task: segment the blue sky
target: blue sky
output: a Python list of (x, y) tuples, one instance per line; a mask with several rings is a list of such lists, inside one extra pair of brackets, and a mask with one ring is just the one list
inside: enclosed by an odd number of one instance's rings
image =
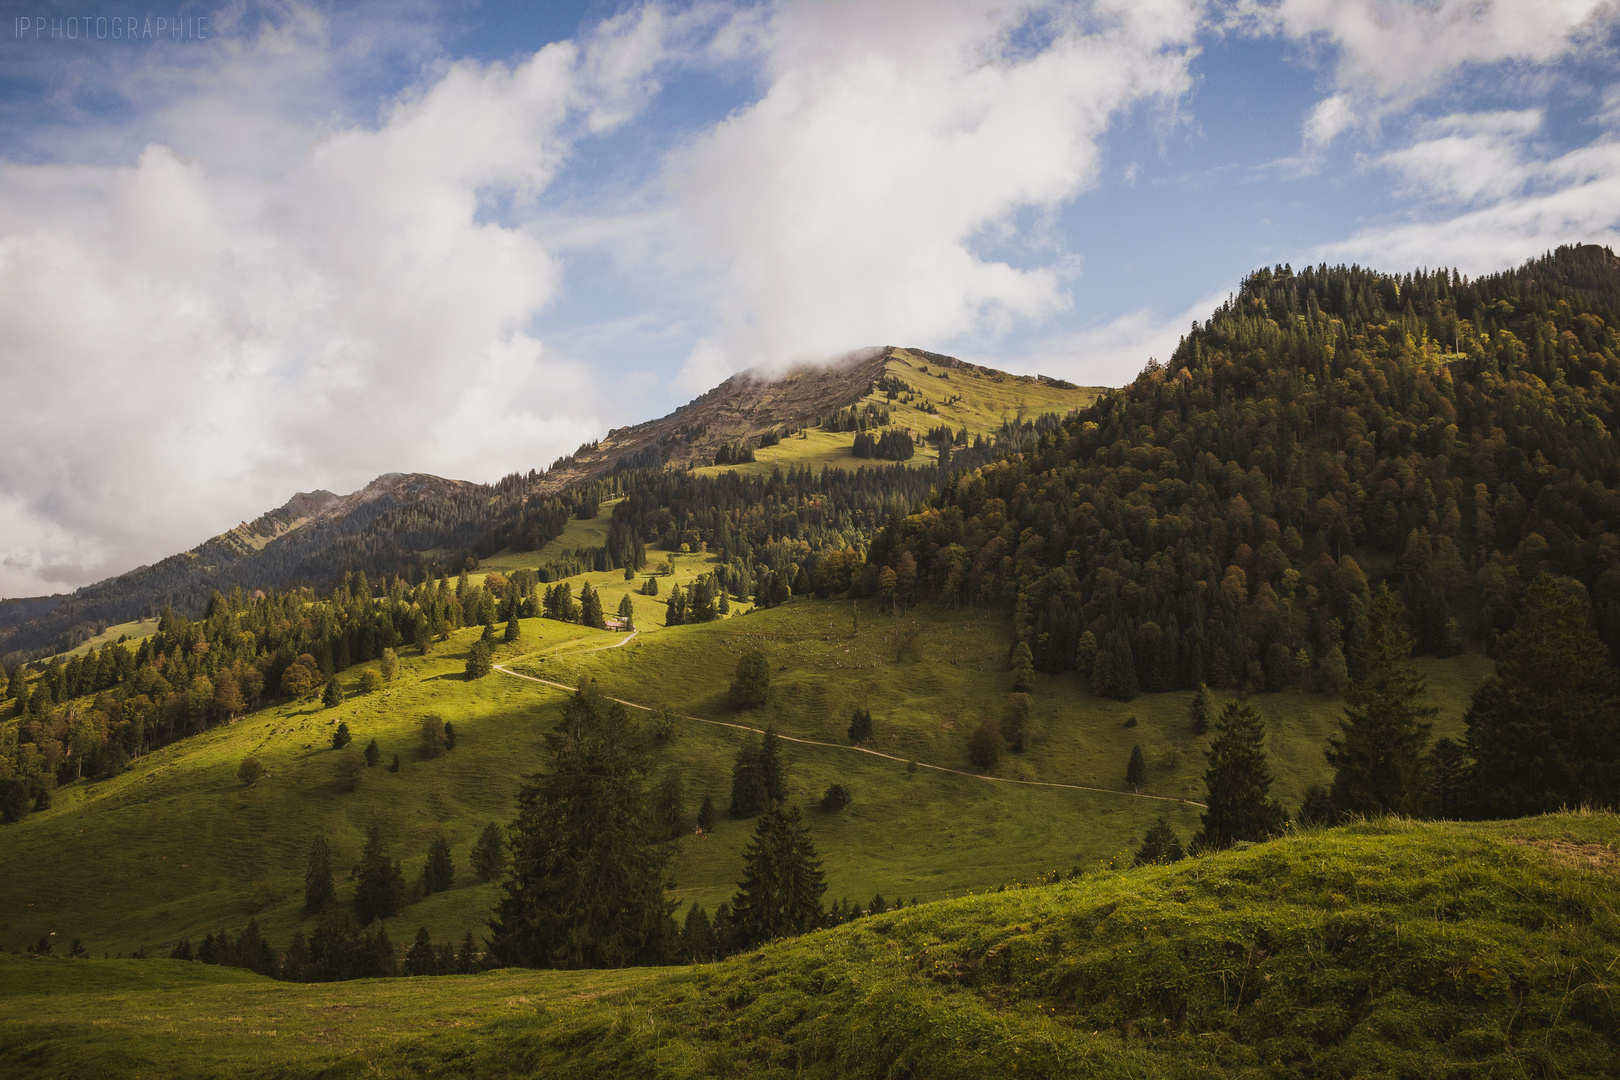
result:
[(1620, 91), (1615, 1), (1366, 0), (796, 3), (179, 3), (0, 4), (0, 361), (13, 437), (0, 452), (0, 596), (61, 591), (178, 551), (309, 488), (352, 490), (382, 471), (420, 470), (481, 481), (544, 464), (609, 428), (661, 414), (737, 370), (821, 361), (872, 344), (912, 344), (995, 365), (1101, 385), (1123, 382), (1261, 264), (1354, 261), (1394, 270), (1442, 264), (1487, 273), (1568, 241), (1612, 243), (1620, 226)]

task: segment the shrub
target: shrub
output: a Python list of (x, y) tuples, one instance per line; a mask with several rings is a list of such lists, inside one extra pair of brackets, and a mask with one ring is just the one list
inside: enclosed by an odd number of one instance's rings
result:
[(361, 671), (358, 681), (358, 691), (362, 694), (371, 694), (380, 688), (382, 681), (381, 673), (376, 669), (367, 667)]
[(398, 657), (394, 649), (385, 647), (380, 660), (380, 673), (384, 681), (392, 681), (398, 673)]
[(361, 775), (366, 767), (360, 755), (351, 750), (347, 750), (340, 755), (336, 767), (336, 774), (340, 788), (346, 791), (352, 792), (358, 788)]
[(265, 773), (264, 765), (255, 757), (250, 755), (242, 760), (238, 770), (237, 777), (244, 784), (250, 786), (256, 783)]
[(423, 718), (420, 725), (420, 755), (425, 760), (431, 760), (444, 754), (448, 748), (445, 731), (446, 725), (438, 715), (430, 715)]
[(837, 812), (846, 808), (852, 803), (852, 795), (848, 788), (838, 783), (834, 783), (827, 788), (821, 800), (822, 809), (829, 812)]

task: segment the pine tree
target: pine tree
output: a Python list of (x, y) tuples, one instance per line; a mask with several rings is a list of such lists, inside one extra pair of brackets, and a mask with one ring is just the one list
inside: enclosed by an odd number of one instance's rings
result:
[(749, 731), (745, 735), (734, 762), (730, 803), (728, 813), (735, 820), (754, 816), (767, 805), (760, 777), (759, 745), (753, 732)]
[(431, 894), (447, 890), (453, 886), (454, 868), (452, 855), (447, 841), (442, 835), (435, 837), (430, 846), (422, 874), (422, 885), (424, 894)]
[(1145, 834), (1143, 843), (1135, 858), (1134, 864), (1138, 866), (1177, 862), (1186, 856), (1180, 840), (1161, 815)]
[(407, 952), (404, 963), (404, 975), (415, 977), (436, 975), (441, 973), (437, 961), (437, 952), (432, 946), (430, 934), (426, 927), (420, 927), (413, 943)]
[(732, 904), (736, 938), (745, 946), (807, 932), (820, 925), (823, 913), (821, 900), (826, 888), (817, 855), (797, 808), (785, 809), (778, 802), (764, 813), (745, 852), (744, 875)]
[(760, 743), (758, 771), (761, 795), (767, 805), (785, 800), (787, 796), (786, 788), (785, 763), (781, 750), (780, 740), (774, 731), (774, 727), (768, 727)]
[(400, 770), (401, 764), (399, 755), (397, 753), (393, 755), (389, 768), (389, 772), (394, 773), (398, 773)]
[(505, 840), (499, 827), (493, 822), (488, 822), (471, 852), (471, 864), (475, 874), (481, 881), (490, 882), (503, 875), (506, 870), (507, 856)]
[(463, 942), (456, 956), (456, 969), (458, 974), (471, 974), (476, 973), (479, 967), (479, 952), (472, 932), (469, 928), (465, 933)]
[(1215, 720), (1215, 738), (1206, 756), (1209, 763), (1204, 776), (1208, 809), (1202, 814), (1202, 830), (1194, 845), (1199, 848), (1226, 848), (1239, 841), (1260, 841), (1280, 830), (1284, 822), (1283, 810), (1269, 795), (1272, 776), (1263, 745), (1263, 722), (1258, 712), (1245, 702), (1229, 701)]
[(327, 708), (335, 707), (343, 702), (343, 694), (341, 685), (335, 676), (328, 680), (324, 688), (322, 696), (323, 706)]
[(504, 641), (508, 643), (518, 641), (521, 637), (522, 630), (518, 612), (514, 609), (505, 626), (503, 637)]
[(1027, 642), (1019, 641), (1013, 649), (1010, 665), (1012, 674), (1011, 690), (1021, 693), (1026, 692), (1032, 687), (1034, 674), (1033, 655)]
[(355, 900), (356, 915), (363, 925), (396, 915), (403, 905), (405, 886), (403, 875), (398, 863), (391, 860), (382, 840), (380, 830), (376, 825), (369, 828), (363, 853)]
[(1145, 781), (1145, 762), (1139, 743), (1133, 747), (1126, 770), (1126, 782), (1133, 790), (1139, 792)]
[(873, 737), (873, 723), (870, 711), (866, 708), (856, 707), (852, 712), (851, 722), (848, 729), (848, 737), (851, 743), (858, 744), (868, 741)]
[(617, 613), (622, 625), (622, 629), (630, 631), (635, 629), (634, 620), (634, 604), (627, 592), (621, 599)]
[(748, 709), (764, 705), (768, 699), (770, 682), (769, 662), (759, 650), (750, 650), (739, 659), (732, 684), (729, 689), (728, 698), (733, 708)]
[(1620, 747), (1615, 718), (1620, 712), (1620, 682), (1604, 644), (1592, 628), (1589, 603), (1579, 585), (1541, 573), (1527, 587), (1514, 628), (1497, 642), (1495, 674), (1475, 692), (1465, 717), (1467, 754), (1473, 758), (1470, 804), (1487, 817), (1517, 817), (1585, 804), (1601, 807), (1620, 806)]
[(597, 629), (606, 629), (605, 619), (599, 593), (587, 582), (582, 585), (580, 600), (580, 616), (579, 620), (583, 625)]
[(465, 675), (468, 680), (476, 680), (489, 674), (493, 668), (491, 654), (488, 644), (481, 640), (472, 644), (465, 667)]
[(679, 771), (672, 767), (665, 772), (659, 783), (653, 802), (654, 817), (666, 838), (674, 839), (680, 836), (683, 830), (683, 791)]
[(671, 917), (675, 904), (663, 895), (671, 848), (652, 823), (645, 786), (652, 764), (645, 734), (623, 706), (605, 699), (592, 684), (583, 683), (564, 708), (561, 722), (546, 737), (549, 761), (546, 771), (526, 778), (518, 794), (519, 814), (509, 829), (512, 851), (511, 871), (490, 926), (490, 954), (507, 965), (575, 968), (610, 967), (663, 962), (676, 949), (678, 931)]
[(367, 767), (374, 767), (380, 759), (381, 752), (377, 742), (373, 737), (367, 745), (364, 751), (364, 757)]
[(699, 812), (697, 820), (698, 827), (705, 833), (713, 830), (717, 814), (711, 794), (705, 794), (704, 800)]
[(1189, 720), (1191, 729), (1194, 734), (1203, 735), (1208, 731), (1212, 711), (1211, 696), (1206, 685), (1200, 682), (1191, 704)]
[(701, 905), (693, 905), (686, 915), (681, 935), (681, 954), (688, 963), (703, 963), (717, 958), (718, 953), (715, 933), (709, 917)]
[(342, 750), (353, 740), (346, 722), (340, 722), (334, 732), (332, 739), (332, 745), (334, 750)]
[(318, 834), (312, 841), (307, 861), (305, 880), (305, 913), (314, 915), (336, 898), (330, 862), (330, 850), (326, 838)]
[(1353, 652), (1356, 674), (1347, 693), (1345, 715), (1338, 734), (1330, 738), (1326, 758), (1335, 770), (1330, 799), (1338, 812), (1368, 815), (1416, 812), (1423, 798), (1423, 756), (1436, 707), (1423, 704), (1424, 677), (1405, 663), (1414, 644), (1403, 625), (1399, 602), (1386, 586), (1381, 586), (1368, 608), (1368, 633)]

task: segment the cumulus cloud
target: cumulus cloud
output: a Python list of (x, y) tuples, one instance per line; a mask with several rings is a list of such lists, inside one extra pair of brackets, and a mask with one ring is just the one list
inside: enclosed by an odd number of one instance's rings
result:
[(1101, 3), (1085, 8), (1056, 4), (886, 1), (857, 4), (808, 4), (779, 7), (763, 38), (766, 89), (760, 98), (672, 156), (673, 220), (687, 252), (718, 273), (718, 326), (694, 347), (678, 383), (694, 390), (744, 366), (830, 356), (862, 343), (945, 340), (1059, 312), (1068, 303), (1058, 268), (1049, 260), (988, 256), (991, 244), (1019, 246), (1018, 212), (1052, 208), (1093, 184), (1099, 167), (1099, 141), (1120, 111), (1144, 101), (1173, 102), (1186, 91), (1198, 11), (1188, 2)]
[(1620, 241), (1620, 143), (1612, 134), (1558, 155), (1539, 156), (1534, 140), (1542, 121), (1538, 110), (1450, 116), (1426, 126), (1418, 142), (1379, 158), (1379, 164), (1397, 174), (1403, 191), (1422, 200), (1410, 220), (1369, 228), (1318, 250), (1318, 258), (1353, 259), (1384, 266), (1453, 265), (1471, 274), (1484, 273), (1539, 254), (1562, 243)]
[[(652, 8), (607, 21), (584, 41), (553, 44), (515, 65), (452, 63), (392, 105), (377, 124), (310, 128), (293, 159), (266, 170), (226, 149), (217, 160), (153, 142), (120, 166), (7, 163), (0, 167), (0, 355), (6, 358), (7, 441), (0, 451), (0, 596), (74, 586), (172, 552), (316, 484), (348, 491), (384, 471), (415, 469), (484, 479), (549, 460), (596, 433), (594, 382), (581, 366), (549, 355), (528, 326), (559, 288), (559, 264), (537, 231), (497, 220), (490, 199), (531, 199), (551, 182), (578, 139), (623, 122), (653, 90), (654, 71), (680, 27)], [(260, 41), (225, 40), (215, 60), (221, 80), (235, 63), (253, 66), (253, 50), (322, 49), (319, 33), (289, 44), (284, 24)], [(176, 95), (151, 124), (222, 107)]]
[(1133, 380), (1152, 358), (1166, 363), (1192, 324), (1206, 319), (1230, 294), (1224, 290), (1198, 300), (1178, 314), (1167, 317), (1147, 307), (1131, 311), (1094, 326), (1037, 343), (1027, 354), (1004, 357), (996, 363), (1006, 369), (1023, 374), (1044, 374), (1091, 386), (1121, 386)]

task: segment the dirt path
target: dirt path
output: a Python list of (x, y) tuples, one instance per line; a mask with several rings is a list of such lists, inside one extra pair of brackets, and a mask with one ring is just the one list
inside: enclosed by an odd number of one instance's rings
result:
[[(916, 767), (993, 783), (1072, 790), (1175, 803), (1207, 808), (1204, 804), (1187, 799), (1072, 784), (1023, 780), (991, 776), (915, 761)], [(778, 733), (777, 737), (786, 742), (862, 753), (903, 764), (913, 764), (912, 759), (902, 758), (857, 745), (837, 744), (786, 735)], [(502, 664), (495, 664), (493, 669), (506, 675), (572, 693), (577, 687), (514, 671)], [(763, 730), (744, 725), (677, 713), (680, 718), (710, 725), (763, 734)], [(583, 651), (592, 652), (621, 647), (637, 635), (634, 631), (617, 643)], [(652, 707), (621, 699), (609, 698), (623, 706), (653, 713)], [(566, 655), (578, 655), (572, 651)]]

